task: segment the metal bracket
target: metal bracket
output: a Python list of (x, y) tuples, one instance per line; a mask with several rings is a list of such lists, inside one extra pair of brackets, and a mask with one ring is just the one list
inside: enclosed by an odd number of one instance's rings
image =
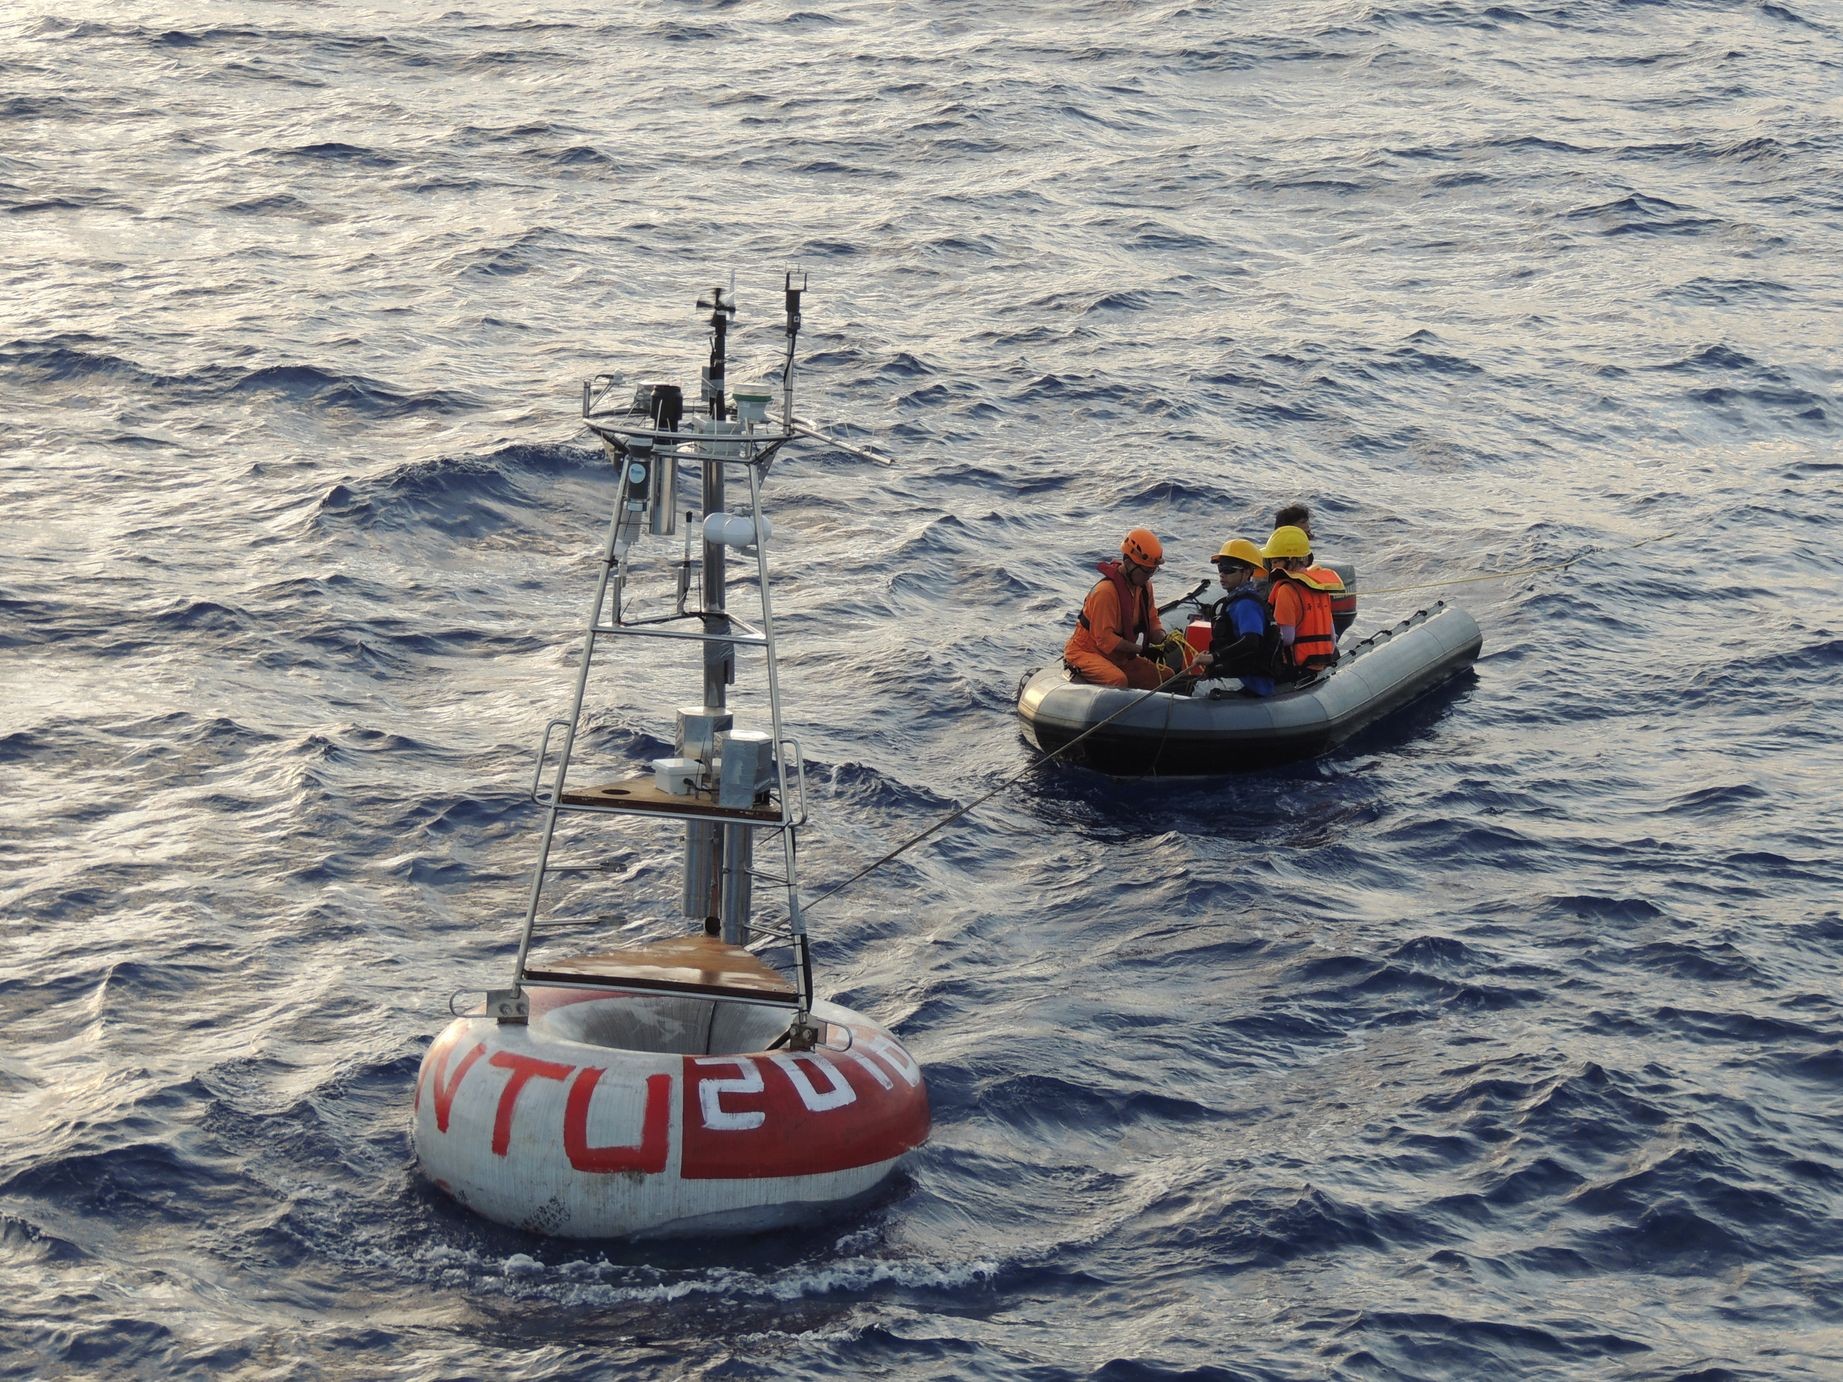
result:
[(822, 1035), (822, 1029), (813, 1019), (810, 1012), (802, 1011), (797, 1013), (790, 1024), (786, 1035), (785, 1046), (789, 1051), (812, 1051), (819, 1042)]
[(515, 989), (490, 990), (485, 993), (485, 1009), (483, 1016), (491, 1017), (503, 1024), (526, 1024), (529, 1017), (529, 1002), (522, 990)]

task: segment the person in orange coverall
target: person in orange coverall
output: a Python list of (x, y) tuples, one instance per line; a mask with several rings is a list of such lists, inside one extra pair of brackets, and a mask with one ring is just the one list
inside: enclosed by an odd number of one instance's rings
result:
[(1086, 598), (1077, 626), (1065, 644), (1064, 662), (1079, 680), (1116, 687), (1152, 690), (1174, 678), (1167, 668), (1143, 655), (1147, 648), (1165, 639), (1150, 579), (1164, 559), (1161, 541), (1146, 528), (1134, 528), (1123, 539), (1120, 561), (1103, 561), (1096, 566), (1102, 577)]

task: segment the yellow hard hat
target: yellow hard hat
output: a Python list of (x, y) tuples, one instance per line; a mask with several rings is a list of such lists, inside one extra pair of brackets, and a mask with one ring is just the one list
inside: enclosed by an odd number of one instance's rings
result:
[(1290, 525), (1276, 528), (1261, 551), (1263, 558), (1305, 558), (1311, 555), (1310, 540), (1301, 528)]
[(1162, 564), (1164, 557), (1162, 544), (1157, 536), (1147, 528), (1134, 528), (1125, 536), (1121, 548), (1122, 554), (1142, 566), (1156, 568)]
[(1219, 567), (1224, 560), (1231, 559), (1242, 562), (1258, 571), (1264, 570), (1262, 553), (1251, 541), (1241, 538), (1227, 540), (1214, 559)]

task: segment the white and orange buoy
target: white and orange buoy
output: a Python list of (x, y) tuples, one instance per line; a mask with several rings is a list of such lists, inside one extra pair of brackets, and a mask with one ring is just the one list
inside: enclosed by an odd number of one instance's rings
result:
[[(663, 1236), (764, 1230), (833, 1210), (873, 1192), (930, 1130), (928, 1101), (920, 1067), (888, 1029), (848, 1009), (820, 1001), (811, 1010), (822, 1036), (809, 1050), (772, 1049), (788, 1027), (786, 1008), (681, 994), (533, 987), (524, 1025), (482, 1016), (456, 1019), (437, 1039), (424, 1059), (416, 1090), (415, 1140), (422, 1171), (458, 1202), (496, 1222), (548, 1235), (571, 1237)], [(577, 962), (640, 979), (674, 967), (720, 983), (777, 977), (745, 950), (702, 937)]]
[[(774, 530), (760, 509), (760, 487), (781, 445), (812, 429), (794, 422), (791, 367), (804, 279), (789, 273), (782, 419), (769, 421), (765, 392), (741, 393), (738, 417), (725, 404), (725, 338), (734, 307), (720, 289), (710, 297), (712, 349), (697, 405), (675, 386), (641, 385), (630, 403), (605, 375), (584, 386), (583, 416), (614, 460), (620, 480), (568, 717), (546, 726), (530, 794), (546, 815), (512, 984), (448, 1026), (425, 1054), (414, 1096), (414, 1149), (423, 1174), (462, 1205), (494, 1221), (541, 1234), (583, 1238), (751, 1232), (805, 1220), (855, 1202), (877, 1189), (930, 1130), (922, 1068), (891, 1032), (868, 1017), (814, 997), (812, 954), (799, 899), (794, 835), (805, 819), (804, 762), (782, 725), (767, 551)], [(685, 866), (680, 910), (697, 932), (555, 961), (541, 958), (547, 880), (576, 868), (550, 858), (562, 817), (637, 817), (682, 824)], [(584, 787), (571, 774), (591, 676), (626, 639), (680, 639), (703, 645), (704, 700), (678, 710), (674, 757), (654, 761), (653, 771)], [(628, 589), (644, 535), (671, 535), (681, 510), (680, 477), (700, 475), (701, 545), (666, 563), (676, 593), (663, 611), (645, 610)], [(767, 730), (740, 729), (727, 697), (743, 649), (762, 655)], [(754, 558), (760, 626), (729, 613), (726, 548)], [(764, 908), (754, 891), (756, 836), (778, 838), (785, 908)], [(746, 510), (725, 505), (725, 471), (740, 471), (748, 484)]]

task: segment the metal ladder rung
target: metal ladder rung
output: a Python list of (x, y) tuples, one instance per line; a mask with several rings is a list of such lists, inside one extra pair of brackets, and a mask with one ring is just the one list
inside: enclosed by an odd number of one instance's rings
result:
[(735, 645), (767, 647), (767, 641), (763, 635), (752, 632), (744, 634), (713, 634), (645, 628), (628, 625), (595, 625), (591, 631), (598, 635), (608, 635), (672, 639), (710, 643), (714, 642)]
[[(770, 463), (775, 453), (796, 434), (787, 430), (726, 433), (695, 431), (663, 431), (653, 427), (629, 424), (636, 415), (599, 413), (584, 416), (585, 425), (599, 436), (624, 440), (648, 440), (656, 447), (669, 447), (678, 459), (762, 468)], [(746, 449), (747, 454), (735, 454)]]
[(786, 994), (721, 986), (630, 978), (607, 978), (561, 971), (526, 969), (521, 976), (521, 984), (599, 991), (631, 992), (641, 994), (688, 994), (739, 1003), (796, 1010), (802, 1004), (798, 993), (790, 989)]

